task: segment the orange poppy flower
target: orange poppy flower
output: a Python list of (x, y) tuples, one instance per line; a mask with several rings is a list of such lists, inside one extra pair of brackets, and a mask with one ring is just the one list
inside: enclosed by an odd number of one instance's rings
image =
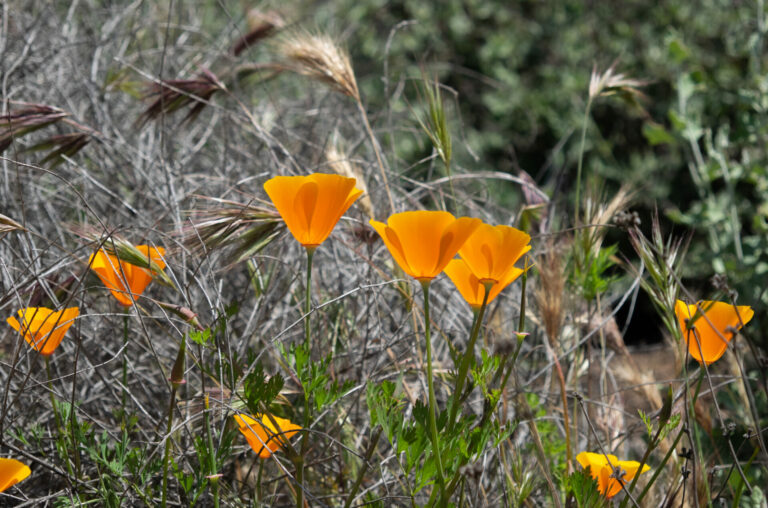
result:
[[(482, 306), (485, 293), (485, 288), (478, 277), (472, 272), (464, 259), (452, 259), (446, 267), (444, 271), (452, 281), (462, 296), (472, 309), (477, 310)], [(504, 288), (516, 280), (524, 271), (514, 266), (504, 274), (504, 278), (493, 284), (488, 297), (487, 304), (494, 300)]]
[(0, 493), (21, 481), (27, 478), (31, 473), (30, 468), (26, 465), (15, 459), (4, 458), (0, 458)]
[[(641, 463), (634, 461), (619, 461), (615, 455), (607, 455), (596, 453), (582, 452), (577, 455), (576, 459), (585, 469), (589, 469), (591, 476), (598, 481), (598, 489), (606, 498), (610, 498), (614, 496), (622, 490), (622, 485), (634, 479), (638, 472)], [(645, 463), (640, 474), (647, 472), (651, 468)], [(620, 471), (615, 470), (620, 467)]]
[(316, 248), (327, 238), (340, 218), (363, 192), (355, 187), (356, 179), (333, 174), (314, 173), (308, 176), (277, 176), (265, 182), (264, 188), (294, 238), (306, 248)]
[(12, 316), (7, 319), (7, 323), (24, 336), (25, 340), (36, 350), (45, 357), (51, 355), (61, 342), (68, 329), (79, 315), (79, 308), (74, 307), (56, 311), (43, 307), (28, 307), (17, 312), (18, 318)]
[(459, 254), (473, 274), (479, 279), (480, 283), (490, 282), (497, 283), (509, 276), (508, 272), (516, 270), (513, 265), (527, 252), (531, 249), (529, 235), (513, 227), (502, 225), (493, 226), (483, 223), (472, 234), (459, 250)]
[(283, 447), (287, 439), (289, 439), (302, 428), (286, 419), (274, 416), (272, 417), (277, 425), (277, 429), (273, 424), (270, 418), (265, 415), (256, 415), (256, 419), (244, 414), (241, 415), (235, 415), (234, 418), (238, 424), (240, 432), (243, 433), (252, 449), (257, 453), (260, 458), (266, 458), (271, 457), (272, 453)]
[[(752, 319), (754, 312), (749, 306), (742, 306), (734, 307), (731, 303), (710, 301), (700, 301), (695, 305), (689, 305), (678, 299), (675, 305), (675, 312), (681, 327), (683, 337), (687, 345), (691, 356), (701, 363), (711, 364), (720, 358), (727, 348), (728, 343), (733, 337), (733, 330), (737, 330)], [(701, 311), (690, 328), (687, 322), (697, 315), (697, 305)]]
[(390, 215), (387, 224), (373, 220), (369, 222), (379, 234), (393, 257), (404, 272), (420, 281), (429, 281), (440, 274), (470, 236), (481, 223), (480, 219), (466, 217), (456, 218), (447, 211), (409, 211)]
[[(103, 283), (120, 304), (127, 307), (133, 305), (133, 299), (138, 298), (153, 279), (151, 272), (147, 269), (131, 264), (124, 260), (120, 260), (115, 256), (101, 250), (90, 256), (89, 262), (92, 270), (97, 274)], [(150, 247), (146, 245), (137, 245), (136, 249), (162, 269), (166, 266), (163, 260), (165, 249), (161, 247)]]

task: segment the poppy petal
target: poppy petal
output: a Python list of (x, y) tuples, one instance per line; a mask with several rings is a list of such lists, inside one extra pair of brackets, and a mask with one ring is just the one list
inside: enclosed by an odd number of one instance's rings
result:
[(30, 468), (26, 465), (17, 460), (8, 458), (0, 458), (0, 493), (21, 481), (27, 478), (31, 473)]

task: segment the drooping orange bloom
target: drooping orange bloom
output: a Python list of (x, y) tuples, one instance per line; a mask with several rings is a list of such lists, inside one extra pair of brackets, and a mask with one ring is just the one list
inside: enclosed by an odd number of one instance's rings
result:
[(43, 307), (28, 307), (17, 312), (19, 318), (12, 316), (7, 319), (7, 323), (24, 336), (26, 341), (43, 356), (50, 356), (61, 342), (68, 329), (79, 315), (79, 308), (74, 307), (56, 311)]
[[(446, 267), (444, 271), (452, 281), (464, 299), (465, 299), (472, 309), (477, 310), (482, 306), (485, 293), (485, 288), (476, 275), (472, 273), (466, 262), (462, 259), (452, 259)], [(487, 304), (494, 300), (504, 288), (513, 282), (523, 273), (522, 269), (513, 267), (505, 274), (504, 278), (493, 284), (488, 297)]]
[(333, 174), (314, 173), (308, 176), (277, 176), (265, 182), (264, 188), (294, 238), (306, 248), (316, 248), (327, 238), (340, 218), (363, 192), (355, 187), (356, 179)]
[[(97, 274), (103, 283), (120, 304), (127, 307), (133, 305), (134, 299), (140, 296), (152, 280), (152, 275), (149, 270), (132, 264), (124, 260), (120, 260), (115, 256), (101, 250), (90, 256), (89, 262), (92, 270)], [(162, 270), (166, 266), (163, 260), (165, 249), (161, 247), (150, 247), (146, 245), (137, 245), (136, 249), (146, 256)]]
[(27, 478), (31, 473), (30, 468), (18, 460), (6, 458), (0, 458), (0, 493), (21, 481)]
[(521, 257), (531, 249), (530, 242), (530, 236), (524, 232), (513, 227), (502, 225), (493, 226), (483, 223), (476, 229), (459, 250), (459, 254), (466, 263), (471, 272), (479, 279), (480, 283), (490, 282), (497, 283), (509, 276), (508, 272), (515, 270), (514, 265)]
[[(586, 469), (588, 468), (592, 477), (598, 481), (598, 489), (606, 498), (610, 498), (614, 496), (622, 490), (622, 484), (632, 481), (638, 472), (641, 463), (634, 461), (619, 461), (616, 456), (587, 452), (581, 452), (576, 457), (577, 461)], [(651, 468), (645, 463), (640, 474), (647, 472)]]
[[(737, 330), (752, 319), (754, 312), (750, 306), (735, 306), (729, 303), (712, 301), (700, 301), (695, 305), (689, 305), (678, 299), (675, 305), (675, 312), (691, 356), (701, 363), (711, 364), (717, 360), (725, 353), (728, 343), (734, 336), (733, 330)], [(697, 317), (697, 304), (700, 311)], [(696, 316), (695, 322), (689, 322)]]
[(288, 440), (302, 428), (286, 419), (273, 416), (273, 418), (278, 427), (274, 426), (270, 418), (265, 415), (256, 415), (256, 419), (244, 414), (241, 415), (235, 415), (234, 418), (238, 424), (240, 432), (245, 436), (250, 446), (258, 455), (262, 459), (270, 457), (272, 453), (283, 447)]
[(441, 273), (474, 231), (481, 225), (480, 219), (465, 217), (456, 218), (447, 211), (409, 211), (390, 215), (387, 224), (373, 220), (369, 222), (379, 234), (395, 260), (404, 272), (422, 282), (431, 280)]

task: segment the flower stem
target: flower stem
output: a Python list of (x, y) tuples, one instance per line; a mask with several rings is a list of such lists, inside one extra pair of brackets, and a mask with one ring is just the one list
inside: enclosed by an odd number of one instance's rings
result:
[[(303, 434), (299, 456), (295, 458), (294, 463), (296, 470), (296, 478), (297, 484), (296, 496), (297, 508), (303, 508), (304, 502), (304, 467), (305, 457), (308, 448), (309, 436), (308, 430), (311, 423), (311, 406), (309, 398), (311, 394), (305, 391), (304, 396), (304, 425), (305, 431)], [(311, 333), (310, 322), (311, 300), (311, 279), (313, 256), (316, 247), (306, 247), (307, 257), (307, 270), (305, 294), (305, 317), (304, 321), (305, 333), (305, 345), (307, 349), (307, 354), (311, 357)]]
[(484, 293), (483, 302), (477, 315), (476, 315), (468, 344), (460, 363), (454, 391), (451, 402), (449, 417), (447, 425), (449, 429), (452, 429), (457, 415), (461, 397), (464, 387), (464, 383), (471, 364), (474, 357), (474, 348), (482, 323), (486, 306), (487, 306), (488, 296), (493, 283), (484, 283)]
[(161, 506), (165, 508), (167, 496), (168, 472), (170, 450), (172, 441), (171, 434), (174, 416), (175, 401), (178, 388), (185, 382), (184, 379), (186, 343), (186, 335), (183, 335), (179, 351), (171, 371), (170, 381), (172, 389), (169, 402), (168, 415), (168, 420), (166, 432), (166, 439), (163, 462), (163, 477)]
[(308, 353), (311, 357), (311, 336), (310, 323), (311, 301), (311, 278), (313, 257), (315, 249), (315, 247), (306, 247), (307, 259), (307, 269), (305, 295), (305, 306), (304, 310), (305, 314), (304, 324), (305, 332), (305, 344), (308, 349)]
[[(63, 429), (63, 425), (62, 420), (55, 398), (52, 381), (52, 377), (50, 367), (50, 356), (45, 356), (45, 365), (48, 383), (49, 392), (52, 408), (54, 413), (56, 426), (59, 439), (63, 439), (65, 444), (65, 449), (69, 449), (67, 443), (68, 439)], [(74, 474), (69, 460), (65, 460), (66, 467), (70, 475), (74, 476)]]
[(433, 380), (432, 355), (430, 328), (429, 291), (430, 280), (421, 281), (424, 297), (425, 331), (426, 344), (427, 376), (428, 387), (429, 407), (428, 417), (429, 419), (429, 429), (437, 468), (439, 488), (442, 492), (445, 486), (444, 473), (441, 459), (436, 420), (436, 404)]
[(174, 414), (174, 409), (177, 386), (172, 383), (172, 388), (168, 411), (168, 420), (166, 430), (166, 439), (163, 462), (163, 476), (162, 489), (161, 506), (165, 508), (167, 497), (168, 475), (169, 458), (171, 442), (171, 436)]
[(127, 403), (127, 348), (128, 342), (129, 320), (129, 316), (126, 309), (123, 316), (123, 343), (122, 366), (122, 384), (123, 388), (122, 392), (121, 405), (122, 423), (123, 429), (127, 427), (126, 407)]

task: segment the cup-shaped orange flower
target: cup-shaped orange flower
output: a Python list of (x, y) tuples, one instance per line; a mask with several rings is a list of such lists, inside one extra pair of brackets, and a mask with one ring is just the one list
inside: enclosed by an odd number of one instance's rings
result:
[[(133, 305), (134, 299), (139, 297), (153, 279), (151, 272), (146, 268), (140, 267), (123, 260), (119, 260), (116, 256), (106, 253), (103, 249), (90, 256), (89, 262), (92, 270), (96, 273), (103, 283), (120, 304), (127, 307)], [(166, 266), (163, 260), (165, 249), (161, 247), (152, 247), (145, 245), (136, 245), (136, 249), (149, 260), (155, 264), (162, 270)]]
[[(622, 485), (634, 479), (638, 472), (640, 467), (640, 463), (635, 461), (619, 461), (616, 456), (587, 452), (582, 452), (577, 455), (576, 459), (585, 469), (589, 469), (592, 478), (596, 479), (598, 483), (598, 489), (606, 498), (610, 498), (614, 496), (622, 490)], [(647, 472), (651, 468), (645, 463), (640, 474)]]
[(50, 356), (61, 342), (68, 329), (79, 315), (79, 308), (74, 307), (56, 311), (43, 307), (28, 307), (17, 312), (18, 318), (14, 316), (7, 318), (7, 323), (24, 336), (26, 341), (43, 356)]
[(21, 481), (27, 478), (31, 472), (29, 467), (18, 460), (6, 458), (0, 458), (0, 493)]
[(465, 217), (455, 218), (451, 213), (443, 211), (409, 211), (390, 215), (387, 224), (373, 220), (369, 222), (379, 234), (393, 257), (404, 272), (422, 282), (430, 281), (442, 272), (455, 255), (481, 223), (480, 219)]
[(333, 174), (314, 173), (308, 176), (277, 176), (265, 182), (264, 188), (294, 238), (306, 248), (315, 249), (327, 238), (341, 217), (360, 195), (364, 192), (355, 187), (356, 179)]
[[(473, 310), (479, 310), (483, 303), (485, 292), (485, 288), (478, 277), (471, 271), (464, 259), (452, 259), (444, 270), (465, 300)], [(501, 279), (494, 283), (490, 290), (486, 304), (490, 304), (500, 293), (504, 288), (513, 282), (522, 274), (524, 270), (512, 266)]]
[(472, 234), (459, 250), (459, 254), (473, 274), (479, 279), (480, 283), (492, 282), (497, 283), (509, 276), (508, 272), (515, 270), (514, 265), (521, 257), (531, 249), (529, 235), (522, 231), (512, 227), (504, 225), (493, 226), (483, 223)]
[[(683, 337), (688, 347), (691, 356), (699, 362), (709, 365), (719, 359), (725, 353), (728, 343), (734, 336), (733, 332), (751, 320), (754, 315), (752, 308), (748, 306), (735, 306), (729, 303), (713, 301), (700, 301), (694, 305), (689, 305), (678, 299), (675, 305), (675, 313), (680, 325)], [(697, 304), (700, 311), (697, 317)]]
[[(240, 432), (244, 435), (251, 447), (258, 455), (262, 459), (270, 457), (272, 453), (283, 447), (288, 440), (302, 428), (287, 419), (274, 416), (270, 417), (263, 415), (256, 415), (256, 419), (244, 414), (239, 415), (235, 415), (234, 418), (238, 424)], [(277, 425), (272, 424), (271, 417)]]

